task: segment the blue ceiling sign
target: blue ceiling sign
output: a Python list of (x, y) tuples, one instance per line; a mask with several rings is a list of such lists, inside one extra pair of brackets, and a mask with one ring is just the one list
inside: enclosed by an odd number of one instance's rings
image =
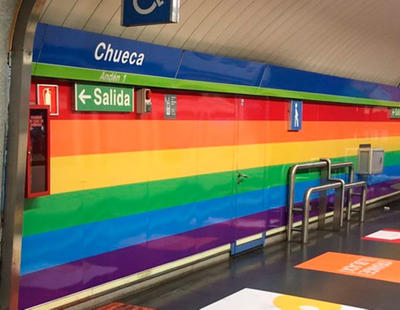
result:
[(129, 26), (144, 25), (166, 23), (177, 23), (179, 18), (179, 0), (122, 0), (122, 26)]

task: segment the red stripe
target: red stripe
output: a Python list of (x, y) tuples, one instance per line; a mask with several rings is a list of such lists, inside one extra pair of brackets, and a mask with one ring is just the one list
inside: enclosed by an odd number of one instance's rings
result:
[[(80, 112), (73, 111), (74, 101), (74, 90), (73, 83), (45, 80), (40, 83), (57, 83), (59, 87), (59, 94), (60, 116), (54, 117), (55, 119), (96, 120), (130, 120), (134, 119), (153, 120), (164, 120), (164, 94), (176, 94), (178, 98), (178, 111), (177, 120), (232, 120), (236, 119), (247, 120), (288, 120), (288, 100), (245, 96), (233, 96), (222, 94), (188, 92), (171, 90), (153, 90), (152, 96), (153, 106), (152, 113), (141, 115), (134, 113), (114, 113)], [(379, 122), (386, 121), (395, 122), (399, 120), (390, 120), (390, 109), (385, 107), (362, 106), (316, 102), (304, 102), (303, 121), (360, 121)], [(30, 102), (36, 102), (36, 82), (32, 83)], [(241, 107), (241, 98), (244, 98), (244, 107)]]

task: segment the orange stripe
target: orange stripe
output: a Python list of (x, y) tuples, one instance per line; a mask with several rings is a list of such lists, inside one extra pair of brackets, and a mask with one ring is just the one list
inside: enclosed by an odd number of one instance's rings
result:
[(361, 138), (400, 136), (400, 127), (398, 123), (378, 122), (369, 123), (365, 122), (303, 122), (303, 129), (299, 132), (289, 132), (287, 121), (242, 121), (238, 122), (230, 121), (153, 121), (89, 120), (53, 120), (51, 124), (51, 157), (91, 154), (114, 153), (138, 151), (222, 146), (233, 145), (237, 143), (241, 145), (277, 142), (290, 142)]

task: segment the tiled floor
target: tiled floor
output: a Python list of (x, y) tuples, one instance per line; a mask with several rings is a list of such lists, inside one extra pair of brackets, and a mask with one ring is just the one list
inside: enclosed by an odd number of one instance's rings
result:
[(391, 210), (387, 211), (382, 208), (367, 212), (366, 222), (360, 226), (356, 221), (346, 225), (341, 232), (321, 231), (311, 231), (309, 244), (304, 245), (294, 242), (289, 244), (283, 243), (273, 245), (233, 258), (228, 262), (222, 263), (183, 277), (179, 279), (125, 299), (120, 302), (156, 308), (162, 310), (199, 309), (236, 292), (244, 288), (250, 288), (299, 296), (369, 309), (400, 309), (400, 284), (331, 273), (294, 268), (294, 266), (327, 252), (337, 252), (367, 256), (400, 260), (400, 244), (361, 240), (364, 236), (384, 228), (389, 229), (400, 229), (400, 203), (391, 206)]

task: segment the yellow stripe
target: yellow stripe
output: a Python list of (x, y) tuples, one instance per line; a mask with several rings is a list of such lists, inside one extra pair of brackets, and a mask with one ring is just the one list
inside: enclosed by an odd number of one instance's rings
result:
[(228, 171), (266, 166), (309, 161), (325, 157), (331, 158), (357, 155), (359, 144), (371, 143), (373, 147), (383, 148), (386, 152), (400, 150), (400, 137), (388, 137), (386, 138), (376, 138), (320, 141), (258, 144), (250, 145), (198, 148), (171, 150), (164, 150), (137, 152), (59, 157), (51, 158), (51, 194), (58, 193), (144, 182)]

